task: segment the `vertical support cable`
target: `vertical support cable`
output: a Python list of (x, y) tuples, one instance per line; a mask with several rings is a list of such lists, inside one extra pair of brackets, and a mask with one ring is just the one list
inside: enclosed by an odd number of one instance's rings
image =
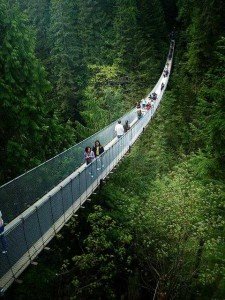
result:
[(75, 212), (74, 208), (73, 193), (73, 180), (71, 177), (70, 183), (71, 197), (71, 204), (73, 212), (74, 215)]
[(65, 212), (64, 201), (63, 192), (63, 188), (64, 187), (60, 186), (60, 192), (61, 196), (62, 204), (63, 211), (64, 223), (66, 223)]
[(20, 199), (19, 195), (18, 194), (18, 190), (15, 185), (15, 180), (13, 180), (13, 188), (16, 192), (15, 191), (16, 197), (16, 202), (13, 203), (13, 204), (16, 209), (16, 213), (14, 217), (14, 218), (20, 214), (21, 212), (21, 207), (19, 207)]
[[(15, 281), (16, 280), (16, 276), (14, 272), (12, 263), (9, 256), (8, 249), (6, 253), (5, 253), (7, 260), (7, 262), (9, 266), (10, 272), (11, 270), (12, 277)], [(3, 286), (1, 286), (0, 289), (5, 287)], [(4, 235), (6, 236), (5, 233)], [(8, 237), (7, 238), (8, 240)]]
[(108, 150), (108, 166), (107, 164), (106, 174), (108, 174), (110, 170), (111, 160), (111, 155), (112, 157), (111, 152), (113, 148), (113, 144), (112, 147), (111, 146)]
[[(93, 171), (92, 173), (93, 169), (93, 166), (91, 161), (91, 164), (88, 165), (88, 168), (85, 168), (84, 173), (85, 171), (85, 198), (86, 200), (88, 196), (86, 195), (88, 195), (87, 190), (88, 189), (87, 182), (87, 170), (90, 169), (89, 172), (88, 170), (89, 175), (93, 176)], [(81, 206), (82, 208), (82, 205)]]
[(35, 208), (37, 215), (38, 222), (39, 228), (41, 234), (42, 244), (44, 248), (45, 246), (44, 241), (43, 234), (40, 222), (40, 220), (38, 212), (38, 207), (36, 206)]
[(22, 216), (21, 221), (22, 221), (23, 233), (25, 241), (25, 243), (28, 255), (30, 262), (31, 264), (32, 261), (28, 245), (28, 243), (25, 231), (25, 221), (23, 217)]
[(81, 189), (80, 175), (80, 171), (78, 174), (79, 181), (78, 182), (78, 187), (79, 193), (80, 197), (79, 195), (80, 199), (80, 203), (79, 203), (81, 208), (82, 204), (82, 196), (81, 192), (82, 194)]
[(50, 203), (51, 215), (53, 224), (52, 222), (52, 225), (55, 236), (57, 234), (55, 225), (55, 221), (52, 207), (52, 197), (50, 194), (49, 199)]
[[(111, 157), (109, 171), (113, 168), (114, 168), (116, 164), (114, 158), (115, 160), (115, 147), (116, 143), (114, 144), (113, 145), (111, 151)], [(112, 164), (112, 168), (111, 166)]]

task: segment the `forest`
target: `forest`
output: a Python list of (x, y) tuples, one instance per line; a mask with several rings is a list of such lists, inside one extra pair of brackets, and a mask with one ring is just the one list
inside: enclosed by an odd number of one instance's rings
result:
[(127, 300), (156, 299), (225, 300), (225, 78), (225, 2), (219, 0), (5, 0), (0, 0), (0, 179), (1, 185), (52, 157), (101, 129), (124, 114), (154, 86), (162, 71), (169, 48), (169, 33), (175, 29), (176, 43), (173, 70), (163, 101), (154, 119), (123, 162), (89, 204), (60, 231), (50, 244), (50, 251), (38, 255), (38, 266), (28, 268), (22, 276), (23, 284), (13, 284), (5, 295), (5, 299), (116, 299)]

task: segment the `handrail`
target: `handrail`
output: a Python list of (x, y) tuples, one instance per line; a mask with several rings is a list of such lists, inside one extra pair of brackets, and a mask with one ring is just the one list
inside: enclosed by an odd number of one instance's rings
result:
[[(141, 134), (151, 119), (160, 103), (168, 82), (169, 76), (164, 80), (161, 75), (161, 80), (165, 81), (165, 89), (158, 94), (158, 98), (153, 109), (146, 112), (146, 114), (139, 120), (135, 124), (130, 130), (119, 139), (100, 156), (87, 166), (80, 172), (75, 171), (27, 210), (6, 226), (4, 234), (8, 247), (4, 250), (4, 244), (0, 242), (0, 291), (6, 290), (12, 283), (26, 268), (45, 247), (55, 235), (83, 204), (98, 186), (101, 180), (103, 180), (118, 163)], [(153, 91), (160, 91), (159, 80)], [(172, 60), (170, 61), (169, 71), (171, 70)]]
[[(83, 163), (83, 149), (89, 144), (93, 144), (94, 140), (99, 139), (107, 144), (112, 139), (115, 123), (119, 120), (116, 120), (98, 132), (60, 153), (43, 163), (19, 176), (7, 183), (6, 183), (0, 187), (0, 204), (1, 202), (0, 210), (2, 211), (4, 218), (7, 223), (10, 222), (56, 186)], [(136, 112), (134, 108), (120, 118), (124, 122), (128, 119), (131, 123), (136, 117)], [(161, 77), (160, 78), (154, 89), (157, 87)]]

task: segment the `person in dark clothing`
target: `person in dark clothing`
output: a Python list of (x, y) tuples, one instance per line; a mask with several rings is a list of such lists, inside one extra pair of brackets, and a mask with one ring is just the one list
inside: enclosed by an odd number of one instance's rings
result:
[(168, 69), (165, 69), (163, 73), (165, 74), (163, 74), (164, 78), (168, 76), (169, 72)]
[(100, 144), (99, 140), (96, 140), (95, 143), (94, 147), (92, 148), (92, 152), (93, 151), (95, 156), (97, 159), (97, 170), (99, 170), (104, 167), (103, 161), (103, 157), (99, 157), (104, 151), (104, 147)]
[(157, 93), (153, 92), (152, 97), (152, 98), (154, 101), (157, 100)]
[(161, 91), (164, 89), (165, 85), (162, 81), (161, 87)]
[(136, 108), (141, 108), (141, 104), (142, 103), (138, 102), (137, 101)]
[(137, 116), (139, 120), (142, 116), (142, 114), (141, 105), (138, 101), (136, 106), (137, 112)]
[(95, 157), (97, 157), (103, 153), (104, 151), (104, 147), (100, 144), (99, 140), (96, 140), (95, 143), (95, 145), (92, 149), (92, 150), (94, 153)]
[(168, 54), (168, 59), (171, 60), (173, 55), (173, 48), (170, 48), (169, 55)]
[(130, 128), (130, 126), (128, 120), (125, 122), (124, 129), (125, 134)]

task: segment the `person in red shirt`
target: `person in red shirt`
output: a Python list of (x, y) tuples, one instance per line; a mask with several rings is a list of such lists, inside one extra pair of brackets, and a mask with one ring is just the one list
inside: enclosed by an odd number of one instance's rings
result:
[(146, 110), (150, 110), (151, 108), (151, 103), (149, 101), (146, 106)]

